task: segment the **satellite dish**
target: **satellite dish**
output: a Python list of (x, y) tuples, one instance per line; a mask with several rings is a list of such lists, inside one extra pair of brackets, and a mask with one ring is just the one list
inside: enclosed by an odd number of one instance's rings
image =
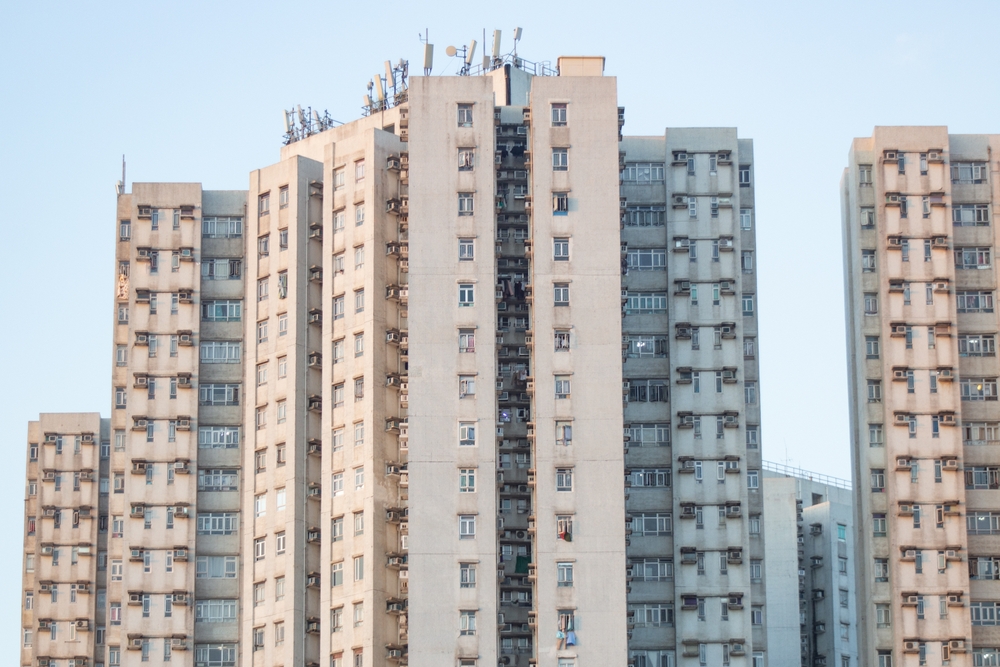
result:
[(477, 44), (476, 40), (472, 40), (468, 48), (468, 52), (466, 56), (466, 64), (471, 66), (473, 61), (476, 48)]
[(452, 46), (448, 46), (447, 48), (446, 46), (446, 55), (450, 57), (454, 57), (457, 53), (457, 51), (456, 47)]

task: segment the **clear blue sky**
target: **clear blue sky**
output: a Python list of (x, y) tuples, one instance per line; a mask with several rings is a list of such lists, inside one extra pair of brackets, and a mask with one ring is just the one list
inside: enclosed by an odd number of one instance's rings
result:
[(0, 570), (9, 583), (0, 589), (0, 655), (17, 651), (26, 422), (40, 412), (109, 411), (115, 197), (122, 153), (128, 154), (128, 181), (201, 181), (207, 189), (245, 189), (249, 170), (276, 162), (283, 130), (280, 110), (299, 104), (327, 110), (342, 122), (356, 118), (366, 83), (386, 60), (410, 59), (418, 72), (424, 28), (436, 46), (435, 74), (454, 72), (443, 47), (482, 38), (482, 30), (503, 29), (506, 49), (515, 24), (524, 28), (519, 54), (531, 60), (554, 60), (560, 55), (599, 54), (607, 57), (606, 75), (616, 76), (628, 134), (660, 134), (666, 126), (737, 126), (741, 136), (755, 139), (764, 457), (839, 476), (849, 477), (849, 462), (838, 183), (852, 137), (870, 135), (874, 125), (948, 125), (953, 133), (1000, 133), (1000, 87), (992, 38), (1000, 18), (1000, 2), (786, 2), (474, 3), (249, 3), (245, 2), (13, 2), (0, 9), (0, 189), (2, 237), (0, 353), (6, 380), (0, 387), (0, 437), (9, 462), (0, 469), (0, 527), (11, 543), (0, 555)]

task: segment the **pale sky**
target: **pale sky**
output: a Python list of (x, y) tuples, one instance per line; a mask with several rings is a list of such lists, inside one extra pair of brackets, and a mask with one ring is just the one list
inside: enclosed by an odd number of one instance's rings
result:
[(116, 182), (123, 152), (128, 158), (128, 181), (195, 181), (210, 189), (246, 189), (249, 171), (277, 161), (283, 130), (281, 110), (299, 104), (325, 110), (341, 122), (357, 118), (367, 81), (389, 60), (408, 59), (419, 73), (425, 27), (435, 48), (435, 74), (456, 72), (443, 50), (476, 39), (501, 28), (506, 52), (514, 26), (524, 28), (518, 54), (531, 61), (554, 61), (559, 55), (605, 55), (606, 75), (618, 78), (619, 104), (626, 108), (626, 135), (661, 135), (665, 127), (732, 126), (755, 142), (763, 458), (847, 478), (850, 474), (838, 184), (852, 137), (870, 135), (875, 125), (948, 125), (952, 133), (1000, 133), (1000, 89), (993, 36), (1000, 19), (1000, 2), (592, 2), (507, 1), (502, 3), (210, 2), (11, 2), (0, 9), (0, 201), (5, 261), (0, 264), (1, 357), (7, 381), (0, 386), (0, 440), (9, 459), (0, 471), (0, 527), (11, 543), (0, 555), (0, 627), (0, 654), (17, 655), (26, 423), (42, 412), (110, 411)]

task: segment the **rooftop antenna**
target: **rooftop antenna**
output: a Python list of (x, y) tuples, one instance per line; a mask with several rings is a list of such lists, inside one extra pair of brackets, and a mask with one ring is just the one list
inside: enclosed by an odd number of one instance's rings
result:
[(116, 191), (119, 196), (125, 194), (126, 174), (126, 167), (125, 156), (123, 153), (122, 160), (122, 177), (120, 181), (116, 184)]
[(376, 75), (373, 79), (375, 85), (375, 89), (377, 101), (380, 107), (383, 103), (385, 99), (385, 94), (382, 80), (380, 76)]
[(425, 36), (418, 36), (424, 45), (424, 62), (423, 66), (424, 70), (424, 76), (430, 76), (433, 66), (433, 44), (429, 44), (429, 31), (425, 28)]
[(396, 77), (391, 62), (387, 60), (384, 64), (386, 76), (386, 93), (391, 85), (393, 96), (394, 98), (397, 92), (396, 87)]
[(501, 30), (497, 29), (493, 31), (493, 38), (492, 59), (494, 66), (500, 66), (500, 60), (501, 36)]
[(522, 34), (522, 27), (516, 27), (513, 32), (514, 48), (513, 53), (516, 58), (517, 52), (517, 44), (521, 38)]

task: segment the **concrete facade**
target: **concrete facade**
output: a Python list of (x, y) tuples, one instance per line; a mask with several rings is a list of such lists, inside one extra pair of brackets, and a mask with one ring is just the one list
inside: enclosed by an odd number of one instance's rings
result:
[(752, 141), (738, 138), (733, 128), (668, 128), (662, 137), (625, 137), (621, 143), (623, 363), (628, 484), (626, 506), (631, 517), (629, 614), (634, 626), (629, 651), (639, 667), (705, 664), (765, 665), (768, 638), (763, 625), (752, 625), (750, 611), (764, 600), (764, 539), (761, 531), (760, 442)]
[(823, 665), (842, 667), (861, 664), (858, 660), (854, 554), (853, 497), (850, 482), (777, 464), (764, 462), (766, 573), (768, 580), (767, 628), (772, 659), (779, 664), (795, 664), (796, 660), (804, 667)]
[[(404, 95), (354, 122), (288, 141), (277, 163), (251, 172), (248, 192), (210, 192), (195, 184), (139, 184), (119, 196), (113, 417), (87, 416), (89, 430), (107, 439), (106, 457), (94, 466), (106, 485), (95, 544), (106, 544), (93, 575), (95, 641), (79, 653), (96, 667), (166, 663), (213, 667), (423, 665), (575, 667), (578, 662), (656, 667), (714, 664), (761, 667), (769, 663), (765, 621), (751, 622), (764, 594), (752, 144), (731, 129), (670, 129), (661, 137), (624, 138), (615, 78), (603, 76), (603, 57), (560, 58), (558, 72), (517, 59), (497, 62), (480, 76), (414, 77)], [(48, 431), (70, 438), (79, 418), (46, 415), (29, 430), (29, 452)], [(36, 643), (22, 653), (22, 663), (67, 656)], [(24, 627), (36, 633), (37, 608), (26, 613)], [(25, 552), (45, 561), (40, 546), (27, 539)], [(36, 596), (37, 569), (24, 584)]]
[(854, 139), (842, 181), (842, 193), (848, 356), (851, 393), (853, 475), (858, 494), (855, 513), (861, 539), (856, 544), (859, 605), (859, 651), (861, 664), (889, 665), (948, 664), (955, 666), (989, 664), (1000, 656), (1000, 640), (993, 615), (998, 602), (995, 587), (997, 486), (994, 472), (998, 463), (995, 340), (998, 323), (994, 305), (996, 276), (992, 260), (996, 233), (993, 222), (999, 196), (996, 158), (998, 135), (949, 135), (946, 127), (877, 127), (871, 137)]

